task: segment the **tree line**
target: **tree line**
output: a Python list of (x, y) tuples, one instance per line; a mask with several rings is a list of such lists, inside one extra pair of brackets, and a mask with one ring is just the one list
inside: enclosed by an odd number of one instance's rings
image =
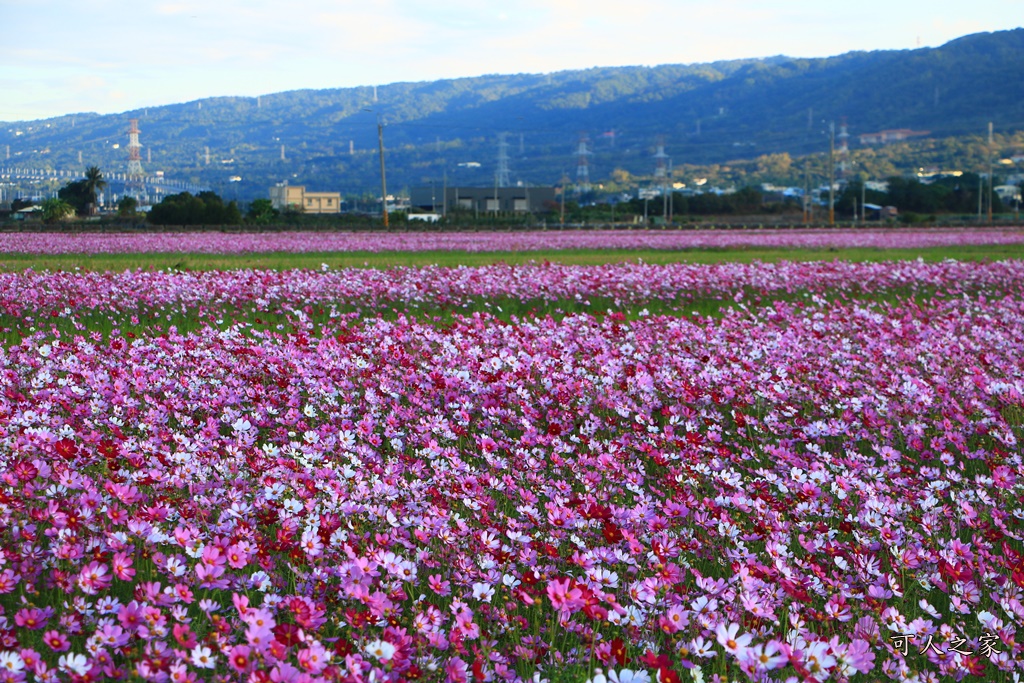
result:
[[(649, 199), (637, 198), (613, 204), (598, 202), (596, 196), (584, 196), (563, 203), (553, 201), (538, 218), (559, 220), (563, 215), (570, 221), (607, 219), (630, 214), (651, 217), (668, 214), (678, 221), (691, 216), (744, 216), (801, 212), (802, 198), (781, 195), (750, 185), (732, 192), (695, 194), (672, 192), (667, 200), (660, 196)], [(945, 176), (926, 183), (916, 178), (896, 176), (888, 177), (886, 191), (866, 188), (862, 180), (853, 180), (843, 186), (835, 196), (835, 211), (838, 216), (863, 214), (863, 203), (896, 207), (903, 216), (950, 214), (972, 214), (983, 207), (997, 214), (1020, 207), (1008, 206), (989, 187), (987, 179), (971, 172), (957, 176)], [(196, 225), (287, 224), (302, 225), (304, 216), (293, 211), (279, 212), (268, 198), (253, 200), (244, 215), (235, 200), (226, 202), (214, 192), (206, 191), (194, 195), (184, 192), (168, 196), (149, 210), (144, 219), (152, 225), (192, 226)], [(83, 179), (69, 182), (59, 190), (56, 198), (46, 200), (41, 206), (43, 220), (50, 223), (64, 221), (76, 215), (86, 217), (96, 214), (96, 196), (107, 184), (98, 167), (89, 167)], [(137, 202), (133, 197), (123, 197), (118, 204), (118, 217), (137, 221)], [(337, 218), (318, 216), (322, 221)]]

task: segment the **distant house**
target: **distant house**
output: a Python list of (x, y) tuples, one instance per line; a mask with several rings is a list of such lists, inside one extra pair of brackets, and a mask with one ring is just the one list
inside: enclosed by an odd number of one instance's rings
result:
[(994, 188), (995, 193), (999, 196), (1000, 200), (1006, 202), (1020, 202), (1022, 197), (1020, 187), (1015, 185), (1001, 185)]
[(873, 133), (867, 133), (859, 136), (859, 140), (862, 145), (882, 145), (905, 140), (912, 137), (928, 135), (931, 131), (915, 131), (908, 129), (891, 129)]
[(309, 214), (336, 214), (341, 212), (341, 198), (339, 192), (307, 192), (304, 186), (292, 186), (285, 184), (279, 184), (269, 189), (270, 199), (274, 208), (280, 211), (290, 209)]
[(477, 212), (532, 213), (544, 211), (547, 205), (555, 200), (554, 187), (516, 187), (498, 188), (474, 187), (450, 187), (444, 188), (422, 187), (412, 188), (410, 200), (411, 206), (422, 211), (441, 212), (464, 210)]
[(896, 207), (892, 206), (882, 206), (875, 204), (868, 203), (864, 204), (865, 216), (868, 220), (876, 220), (895, 219), (898, 215), (898, 211)]
[(407, 216), (409, 221), (420, 221), (434, 223), (439, 221), (441, 217), (440, 213), (432, 212), (423, 212), (419, 213), (408, 213)]
[(30, 218), (37, 218), (41, 215), (42, 209), (39, 205), (33, 205), (14, 210), (11, 215), (14, 220), (23, 221)]

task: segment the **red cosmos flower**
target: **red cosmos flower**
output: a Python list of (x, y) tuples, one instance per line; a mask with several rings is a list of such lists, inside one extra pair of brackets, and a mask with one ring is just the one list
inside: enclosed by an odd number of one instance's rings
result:
[(624, 536), (618, 526), (613, 522), (606, 520), (604, 523), (602, 533), (606, 541), (611, 544), (623, 540)]
[(286, 623), (280, 623), (271, 628), (276, 640), (287, 648), (298, 644), (299, 640), (299, 628), (296, 624)]
[(784, 591), (793, 598), (802, 602), (809, 603), (811, 600), (807, 592), (799, 584), (788, 579), (784, 579), (780, 583)]
[(1004, 556), (1003, 562), (1007, 569), (1011, 569), (1011, 578), (1019, 587), (1024, 588), (1024, 556), (1017, 552), (1011, 545), (1004, 541), (1002, 544), (1002, 549)]
[(482, 683), (485, 679), (485, 674), (481, 657), (477, 656), (474, 660), (472, 667), (473, 678), (479, 683)]
[(607, 507), (594, 503), (589, 506), (583, 513), (584, 518), (588, 519), (609, 520), (612, 518), (611, 511)]
[(354, 649), (350, 641), (348, 641), (343, 635), (334, 643), (333, 650), (338, 657), (343, 658), (353, 653)]
[(72, 459), (78, 451), (78, 450), (73, 440), (66, 438), (59, 440), (55, 445), (56, 454), (58, 455), (66, 460)]
[(616, 637), (611, 642), (611, 654), (614, 658), (617, 664), (620, 666), (627, 664), (630, 660), (627, 656), (624, 642), (622, 638)]
[(1021, 588), (1024, 588), (1024, 561), (1020, 561), (1013, 569), (1011, 575), (1012, 580)]
[(648, 668), (667, 668), (671, 666), (671, 661), (667, 655), (663, 653), (657, 655), (651, 650), (647, 650), (644, 655), (640, 657), (640, 661), (645, 664)]
[(969, 673), (973, 676), (981, 676), (984, 674), (985, 666), (984, 662), (978, 657), (964, 657), (963, 662)]
[(953, 564), (940, 559), (938, 566), (941, 575), (951, 582), (968, 582), (973, 576), (973, 572), (969, 565), (965, 562)]
[(119, 446), (113, 441), (109, 439), (102, 439), (98, 448), (100, 455), (101, 455), (108, 460), (112, 460), (118, 456), (119, 452)]
[(674, 670), (664, 666), (658, 668), (657, 673), (657, 679), (658, 683), (681, 683), (681, 679), (678, 673)]

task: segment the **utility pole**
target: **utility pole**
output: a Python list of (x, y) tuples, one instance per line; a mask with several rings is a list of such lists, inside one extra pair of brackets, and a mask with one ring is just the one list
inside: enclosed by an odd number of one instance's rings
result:
[(672, 161), (670, 158), (669, 163), (669, 184), (665, 187), (668, 189), (669, 197), (669, 212), (666, 218), (666, 223), (671, 224), (672, 222), (672, 211), (675, 207), (672, 200)]
[(981, 174), (979, 174), (978, 183), (978, 219), (979, 225), (982, 221), (983, 197), (983, 179)]
[(561, 182), (560, 211), (560, 224), (564, 229), (565, 215), (565, 198), (567, 178), (563, 170)]
[(804, 170), (805, 179), (803, 201), (803, 222), (806, 227), (810, 222), (810, 210), (811, 198), (810, 185), (809, 160), (805, 158)]
[(861, 185), (861, 219), (862, 223), (866, 223), (866, 180), (862, 178)]
[[(387, 206), (386, 178), (385, 171), (384, 147), (383, 136), (383, 124), (379, 112), (377, 118), (381, 177), (382, 197), (382, 209), (384, 228), (389, 229), (389, 222)], [(376, 86), (374, 92), (376, 97)]]
[(829, 227), (834, 227), (834, 176), (835, 168), (834, 164), (835, 142), (835, 127), (834, 122), (830, 122), (830, 140), (829, 163)]
[(988, 209), (988, 222), (991, 224), (993, 220), (993, 204), (994, 182), (993, 155), (993, 122), (988, 122), (988, 164), (989, 186)]

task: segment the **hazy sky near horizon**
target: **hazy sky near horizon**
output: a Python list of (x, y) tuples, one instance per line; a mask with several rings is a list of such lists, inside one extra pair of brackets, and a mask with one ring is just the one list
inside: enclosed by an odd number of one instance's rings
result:
[(269, 2), (262, 0), (0, 0), (0, 122), (35, 119), (82, 112), (113, 113), (216, 96), (252, 96), (305, 88), (338, 88), (497, 74), (542, 73), (593, 67), (693, 63), (766, 56), (823, 57), (855, 50), (900, 49), (937, 46), (966, 34), (1017, 28), (1021, 23), (1020, 0), (940, 0), (833, 2), (829, 0), (614, 0), (361, 0), (300, 0)]

